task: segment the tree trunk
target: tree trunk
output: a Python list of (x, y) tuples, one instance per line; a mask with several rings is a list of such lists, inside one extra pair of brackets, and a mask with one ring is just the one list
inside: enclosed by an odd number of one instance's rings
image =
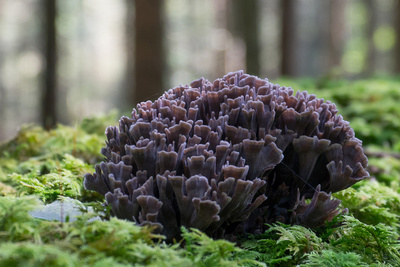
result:
[[(214, 73), (217, 77), (221, 77), (226, 74), (227, 70), (226, 71), (227, 46), (226, 41), (228, 41), (225, 35), (224, 35), (219, 38), (223, 38), (224, 45), (215, 49), (215, 68)], [(214, 0), (214, 6), (212, 7), (216, 9), (215, 25), (217, 29), (227, 29), (228, 25), (228, 5), (227, 0)]]
[(366, 32), (368, 46), (366, 62), (365, 63), (364, 69), (367, 75), (372, 75), (375, 73), (376, 59), (376, 50), (374, 46), (373, 37), (377, 24), (376, 4), (375, 0), (366, 0), (365, 2), (368, 15), (369, 19), (368, 20)]
[(295, 4), (296, 6), (295, 0), (281, 0), (281, 63), (281, 75), (294, 76), (298, 76), (296, 48), (299, 46), (296, 44), (297, 40), (296, 36), (297, 34)]
[(234, 15), (233, 28), (234, 34), (238, 35), (244, 42), (246, 47), (246, 72), (253, 75), (260, 75), (260, 58), (259, 35), (259, 14), (258, 1), (254, 0), (232, 0), (233, 9)]
[(152, 99), (156, 99), (164, 89), (163, 85), (164, 58), (163, 41), (162, 0), (136, 0), (135, 3), (135, 85), (134, 83), (135, 95), (132, 103), (135, 103)]
[(259, 62), (260, 55), (259, 42), (258, 38), (259, 34), (258, 11), (258, 1), (241, 0), (242, 4), (243, 12), (243, 23), (244, 29), (243, 34), (246, 46), (246, 68), (248, 73), (254, 75), (260, 75), (260, 60)]
[(44, 24), (45, 56), (46, 64), (44, 72), (44, 92), (42, 100), (42, 124), (44, 128), (48, 130), (52, 128), (56, 125), (57, 119), (56, 101), (57, 87), (57, 53), (56, 30), (56, 0), (44, 0), (44, 14)]
[[(5, 131), (6, 123), (6, 101), (7, 97), (5, 88), (2, 83), (2, 80), (0, 80), (0, 121), (2, 125), (1, 124), (0, 131), (0, 143), (5, 138), (5, 134), (6, 130)], [(2, 72), (3, 56), (3, 52), (0, 47), (0, 75)], [(1, 74), (0, 77), (1, 79)]]
[(125, 8), (126, 12), (125, 17), (125, 48), (126, 56), (125, 75), (124, 86), (123, 90), (124, 92), (119, 99), (122, 104), (123, 109), (126, 110), (132, 109), (136, 103), (135, 98), (135, 76), (134, 78), (135, 70), (135, 8), (135, 1), (129, 0), (125, 0)]
[[(6, 92), (7, 94), (5, 87), (3, 86), (2, 75), (2, 70), (4, 62), (4, 54), (3, 47), (0, 47), (0, 121), (1, 125), (0, 130), (0, 143), (5, 139), (7, 123), (6, 116), (6, 109), (7, 97)], [(3, 2), (0, 2), (0, 15), (2, 15), (2, 10)], [(0, 23), (2, 23), (1, 18), (0, 19)]]
[(344, 45), (345, 37), (345, 22), (346, 22), (345, 18), (346, 0), (330, 0), (330, 11), (331, 9), (330, 18), (330, 23), (329, 46), (329, 69), (332, 70), (336, 68), (340, 68)]
[(395, 53), (394, 57), (395, 63), (395, 73), (398, 75), (400, 75), (400, 14), (400, 1), (396, 1), (395, 7), (394, 10), (396, 16), (395, 17), (395, 24), (396, 36)]
[[(4, 58), (3, 53), (5, 52), (1, 51), (4, 49), (0, 46), (0, 122), (2, 125), (0, 128), (0, 144), (3, 139), (4, 139), (6, 123), (6, 113), (5, 115), (6, 109), (6, 91), (2, 83), (2, 69), (4, 60), (2, 59)], [(2, 14), (2, 7), (3, 3), (0, 3), (0, 14)], [(0, 23), (2, 22), (0, 18)]]

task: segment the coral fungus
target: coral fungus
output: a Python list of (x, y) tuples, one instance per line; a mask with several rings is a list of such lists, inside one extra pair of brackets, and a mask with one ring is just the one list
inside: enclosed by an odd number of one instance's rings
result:
[(179, 237), (180, 226), (195, 227), (214, 237), (225, 237), (244, 232), (257, 233), (264, 230), (265, 223), (280, 222), (313, 227), (321, 226), (340, 212), (338, 208), (340, 201), (331, 198), (331, 193), (342, 190), (367, 177), (367, 159), (363, 152), (361, 141), (355, 138), (353, 130), (338, 112), (335, 105), (306, 92), (295, 92), (290, 88), (282, 87), (238, 70), (212, 82), (203, 78), (193, 81), (190, 85), (174, 87), (153, 102), (149, 101), (138, 104), (131, 117), (121, 117), (119, 127), (108, 127), (106, 131), (107, 141), (101, 152), (105, 157), (105, 161), (95, 167), (95, 174), (85, 174), (84, 188), (102, 193), (114, 216), (133, 221), (141, 225), (152, 225), (170, 239)]

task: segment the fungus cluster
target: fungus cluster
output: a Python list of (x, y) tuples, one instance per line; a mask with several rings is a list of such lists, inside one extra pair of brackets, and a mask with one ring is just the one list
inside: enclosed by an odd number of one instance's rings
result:
[(279, 221), (288, 224), (298, 224), (308, 227), (318, 227), (329, 221), (341, 211), (337, 208), (341, 201), (331, 198), (331, 193), (342, 190), (367, 177), (367, 159), (363, 151), (361, 141), (354, 136), (354, 131), (338, 112), (335, 105), (306, 92), (298, 92), (294, 94), (293, 90), (238, 71), (211, 82), (203, 78), (193, 81), (190, 85), (174, 87), (153, 102), (149, 101), (138, 104), (129, 117), (121, 117), (118, 127), (108, 127), (106, 131), (107, 141), (101, 152), (106, 160), (95, 167), (95, 174), (85, 174), (84, 186), (88, 190), (93, 190), (105, 196), (107, 205), (111, 206), (112, 215), (143, 225), (151, 225), (170, 239), (179, 238), (181, 226), (197, 228), (214, 237), (231, 237), (243, 232), (259, 233), (265, 230), (265, 224)]

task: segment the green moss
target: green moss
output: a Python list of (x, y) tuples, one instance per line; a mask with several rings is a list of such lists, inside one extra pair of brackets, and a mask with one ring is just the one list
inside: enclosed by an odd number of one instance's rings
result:
[[(8, 142), (0, 145), (0, 195), (18, 195), (35, 194), (45, 201), (50, 202), (61, 196), (71, 197), (86, 201), (96, 201), (99, 197), (96, 193), (84, 191), (82, 183), (84, 174), (92, 171), (92, 165), (102, 160), (100, 150), (104, 143), (104, 130), (110, 121), (110, 117), (85, 119), (81, 124), (74, 127), (59, 125), (51, 131), (46, 131), (40, 127), (29, 125), (23, 126), (16, 137)], [(100, 128), (104, 128), (102, 133), (98, 133)]]
[(357, 184), (357, 189), (351, 188), (335, 193), (333, 196), (341, 200), (341, 205), (344, 207), (349, 209), (349, 213), (364, 223), (374, 225), (382, 223), (395, 228), (399, 227), (400, 207), (400, 194), (391, 188), (377, 182), (367, 180)]
[(300, 263), (306, 253), (309, 253), (313, 251), (320, 251), (322, 248), (322, 242), (321, 238), (317, 236), (315, 232), (302, 226), (296, 225), (291, 226), (282, 224), (274, 224), (264, 234), (258, 236), (254, 236), (250, 239), (244, 240), (241, 246), (252, 253), (251, 254), (255, 259), (265, 263), (269, 266), (271, 265), (276, 266), (292, 266)]
[(246, 249), (245, 254), (250, 255), (255, 259), (265, 263), (269, 266), (294, 266), (300, 264), (300, 266), (370, 266), (375, 265), (384, 266), (395, 266), (400, 260), (400, 245), (396, 231), (391, 227), (380, 223), (376, 225), (365, 224), (351, 216), (346, 215), (338, 217), (339, 219), (335, 221), (336, 225), (328, 231), (313, 231), (302, 226), (274, 225), (264, 234), (244, 240), (241, 246)]
[(262, 263), (255, 260), (252, 254), (248, 254), (233, 243), (223, 240), (214, 240), (197, 229), (192, 229), (189, 231), (182, 227), (182, 235), (184, 240), (185, 248), (184, 256), (190, 259), (194, 266), (246, 266), (250, 265), (257, 266), (264, 266)]
[[(74, 127), (60, 126), (48, 132), (37, 126), (23, 126), (17, 136), (9, 142), (0, 145), (0, 266), (267, 266), (397, 266), (400, 259), (398, 238), (400, 209), (400, 161), (394, 157), (369, 157), (370, 172), (378, 181), (364, 181), (346, 190), (334, 194), (349, 211), (348, 215), (338, 217), (326, 226), (314, 231), (300, 226), (274, 225), (264, 234), (240, 240), (239, 245), (223, 240), (213, 240), (197, 230), (182, 230), (183, 239), (172, 245), (165, 244), (162, 236), (155, 235), (149, 228), (137, 226), (130, 222), (112, 218), (108, 220), (92, 220), (96, 216), (107, 218), (107, 214), (91, 213), (87, 212), (75, 221), (63, 223), (32, 218), (28, 212), (41, 205), (39, 199), (50, 202), (66, 195), (79, 200), (88, 206), (95, 207), (95, 211), (105, 211), (97, 196), (84, 190), (82, 186), (83, 174), (93, 171), (93, 164), (102, 160), (100, 150), (104, 143), (104, 132), (106, 127), (116, 122), (115, 113), (105, 117), (85, 119)], [(398, 105), (400, 98), (400, 81), (396, 79), (377, 79), (352, 82), (340, 80), (322, 80), (303, 79), (299, 80), (273, 81), (290, 86), (296, 90), (305, 90), (336, 103), (339, 111), (355, 130), (357, 137), (363, 140), (367, 150), (387, 154), (400, 152), (400, 109)]]
[(14, 188), (17, 195), (29, 195), (33, 194), (39, 196), (44, 202), (51, 202), (55, 200), (60, 196), (64, 196), (74, 198), (81, 200), (92, 201), (99, 198), (98, 194), (84, 190), (83, 187), (83, 175), (92, 170), (92, 166), (85, 163), (81, 160), (70, 155), (66, 154), (62, 156), (62, 161), (46, 158), (42, 159), (32, 158), (17, 165), (14, 169), (15, 172), (4, 177), (0, 181)]
[[(10, 264), (1, 266), (69, 266), (103, 266), (99, 263), (109, 266), (234, 266), (245, 266), (249, 263), (264, 266), (244, 254), (242, 249), (236, 247), (234, 243), (223, 240), (214, 240), (197, 230), (188, 231), (182, 228), (185, 247), (179, 243), (172, 245), (168, 245), (163, 242), (164, 236), (153, 234), (151, 228), (137, 226), (129, 221), (112, 218), (108, 221), (95, 220), (91, 219), (98, 214), (88, 214), (77, 217), (77, 221), (64, 223), (40, 220), (31, 217), (28, 212), (38, 206), (39, 202), (33, 197), (20, 197), (16, 198), (2, 197), (0, 201), (0, 264)], [(242, 257), (237, 257), (235, 253), (242, 253)]]
[(4, 163), (12, 159), (18, 162), (25, 161), (33, 157), (40, 159), (62, 159), (64, 154), (70, 154), (85, 161), (87, 163), (93, 164), (101, 161), (102, 157), (100, 154), (100, 150), (104, 144), (104, 133), (107, 126), (115, 124), (116, 120), (115, 112), (107, 116), (90, 118), (85, 119), (79, 124), (74, 127), (66, 126), (59, 124), (54, 130), (46, 131), (42, 128), (35, 125), (23, 125), (15, 138), (6, 143), (0, 144), (0, 166), (7, 171), (14, 166), (8, 166)]
[(16, 198), (12, 197), (0, 197), (0, 241), (4, 242), (25, 240), (26, 238), (34, 240), (40, 239), (39, 229), (37, 228), (38, 224), (36, 220), (32, 220), (28, 212), (38, 206), (39, 202), (37, 198), (33, 196), (27, 197), (20, 197)]
[(385, 185), (389, 186), (394, 190), (400, 193), (400, 159), (390, 156), (385, 156), (380, 158), (374, 157), (369, 157), (370, 173), (373, 176), (380, 182), (384, 183)]
[(350, 267), (369, 266), (364, 262), (362, 261), (362, 257), (356, 253), (350, 252), (337, 252), (330, 250), (323, 250), (319, 253), (315, 252), (311, 252), (311, 253), (307, 255), (307, 259), (299, 266), (308, 267), (322, 267), (320, 266), (329, 267), (339, 267), (337, 266), (346, 267)]
[(3, 267), (17, 266), (24, 267), (49, 266), (60, 267), (72, 267), (81, 266), (78, 259), (76, 255), (66, 252), (59, 248), (52, 245), (33, 244), (28, 242), (18, 243), (10, 243), (9, 242), (0, 244), (0, 266)]
[(352, 252), (356, 253), (362, 256), (362, 260), (369, 264), (381, 262), (382, 263), (393, 264), (395, 267), (400, 261), (400, 242), (398, 238), (399, 237), (395, 230), (391, 227), (380, 223), (376, 225), (370, 225), (363, 223), (351, 216), (347, 216), (344, 225), (332, 236), (329, 248), (335, 251)]

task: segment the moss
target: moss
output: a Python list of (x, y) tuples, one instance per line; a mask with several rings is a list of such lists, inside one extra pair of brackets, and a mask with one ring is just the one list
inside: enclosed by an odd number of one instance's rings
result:
[(307, 259), (299, 266), (306, 267), (318, 267), (322, 266), (327, 267), (335, 267), (339, 266), (344, 267), (350, 267), (369, 266), (363, 261), (361, 256), (353, 252), (337, 252), (330, 250), (322, 250), (321, 253), (313, 252), (307, 255)]
[(224, 240), (213, 240), (197, 230), (189, 231), (182, 228), (184, 240), (182, 244), (187, 244), (182, 247), (180, 243), (169, 245), (165, 244), (163, 236), (153, 234), (151, 228), (136, 226), (128, 221), (112, 218), (108, 221), (93, 220), (93, 216), (98, 215), (88, 213), (82, 216), (78, 217), (76, 221), (64, 223), (40, 220), (30, 217), (29, 211), (40, 205), (35, 197), (20, 197), (16, 198), (2, 197), (0, 201), (0, 266), (102, 266), (101, 264), (110, 264), (110, 266), (226, 266), (243, 266), (247, 263), (260, 264), (245, 255), (240, 258), (234, 255), (243, 251), (234, 244)]
[[(46, 132), (39, 127), (31, 126), (23, 127), (18, 136), (0, 147), (0, 266), (193, 266), (219, 266), (223, 265), (242, 266), (341, 266), (397, 266), (399, 259), (398, 223), (399, 209), (399, 164), (395, 158), (370, 158), (370, 171), (378, 181), (367, 181), (334, 195), (341, 199), (343, 207), (349, 208), (349, 215), (336, 217), (332, 223), (322, 228), (312, 230), (299, 226), (274, 224), (266, 234), (241, 238), (236, 245), (228, 241), (214, 240), (197, 231), (183, 230), (183, 239), (172, 245), (166, 245), (162, 236), (154, 235), (149, 228), (135, 226), (123, 220), (113, 219), (95, 222), (92, 218), (100, 214), (87, 212), (76, 221), (63, 223), (32, 218), (28, 212), (41, 205), (40, 198), (50, 201), (66, 194), (68, 185), (64, 185), (64, 190), (58, 191), (61, 179), (70, 179), (78, 184), (89, 165), (101, 160), (98, 155), (103, 144), (105, 127), (116, 120), (114, 116), (108, 120), (91, 118), (73, 127), (59, 126), (58, 130)], [(353, 81), (325, 81), (321, 84), (309, 79), (305, 81), (291, 81), (285, 82), (296, 90), (306, 90), (319, 96), (334, 100), (340, 110), (369, 149), (395, 153), (399, 151), (399, 112), (397, 107), (400, 93), (398, 79)], [(105, 210), (100, 202), (91, 202), (97, 197), (88, 195), (81, 189), (71, 187), (70, 194), (99, 211)], [(13, 175), (23, 177), (28, 185), (35, 184), (29, 177), (38, 181), (40, 190), (32, 188), (12, 179)], [(46, 182), (52, 178), (55, 185), (48, 188)], [(388, 101), (389, 97), (396, 101)]]
[(359, 220), (367, 224), (376, 225), (382, 223), (395, 228), (396, 230), (399, 226), (400, 210), (400, 194), (391, 188), (379, 183), (375, 181), (364, 181), (357, 186), (357, 189), (351, 188), (334, 194), (341, 202), (342, 206), (348, 208), (350, 213)]
[(0, 266), (3, 267), (16, 266), (33, 267), (38, 266), (71, 267), (79, 266), (80, 262), (77, 255), (69, 253), (64, 251), (60, 248), (50, 245), (35, 244), (27, 242), (17, 243), (8, 243), (10, 242), (0, 244)]
[(394, 265), (394, 266), (400, 262), (400, 244), (399, 237), (396, 231), (391, 227), (381, 223), (374, 225), (365, 224), (350, 216), (346, 216), (344, 224), (332, 237), (331, 239), (329, 248), (335, 251), (354, 252), (362, 256), (363, 261), (369, 264), (381, 262)]

